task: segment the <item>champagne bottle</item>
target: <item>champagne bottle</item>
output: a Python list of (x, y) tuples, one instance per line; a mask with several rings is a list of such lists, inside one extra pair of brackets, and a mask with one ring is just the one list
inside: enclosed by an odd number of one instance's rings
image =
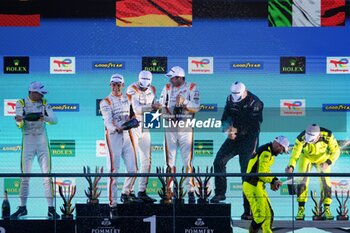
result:
[(2, 205), (2, 218), (5, 219), (9, 219), (10, 217), (10, 204), (8, 198), (8, 194), (6, 190), (5, 193), (4, 199)]

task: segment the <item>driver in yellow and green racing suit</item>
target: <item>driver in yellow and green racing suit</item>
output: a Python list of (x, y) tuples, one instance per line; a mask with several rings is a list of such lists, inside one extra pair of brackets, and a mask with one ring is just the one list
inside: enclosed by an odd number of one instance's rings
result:
[[(313, 124), (308, 126), (306, 130), (300, 133), (295, 142), (289, 163), (286, 169), (286, 172), (291, 173), (293, 172), (297, 162), (299, 159), (298, 166), (298, 173), (309, 173), (314, 166), (319, 173), (331, 173), (331, 166), (338, 158), (340, 154), (340, 149), (336, 140), (333, 134), (330, 130), (321, 127), (316, 124)], [(304, 220), (305, 216), (305, 203), (307, 202), (309, 181), (310, 183), (310, 177), (301, 177), (297, 183), (297, 199), (299, 206), (296, 220)], [(332, 201), (332, 197), (331, 182), (329, 177), (320, 177), (321, 194), (323, 194), (324, 215), (322, 216), (327, 220), (333, 220), (334, 218), (330, 210), (330, 205)]]
[[(282, 184), (277, 177), (258, 175), (254, 176), (244, 177), (243, 188), (244, 195), (246, 196), (250, 205), (253, 217), (249, 230), (249, 233), (257, 233), (262, 228), (263, 233), (272, 233), (272, 225), (274, 213), (273, 212), (268, 195), (265, 189), (265, 184), (270, 183), (272, 191), (277, 191)], [(252, 174), (271, 173), (270, 168), (274, 163), (275, 157), (283, 152), (288, 153), (289, 142), (287, 138), (283, 136), (277, 136), (274, 141), (261, 146), (257, 150), (249, 161), (247, 168), (246, 173)]]

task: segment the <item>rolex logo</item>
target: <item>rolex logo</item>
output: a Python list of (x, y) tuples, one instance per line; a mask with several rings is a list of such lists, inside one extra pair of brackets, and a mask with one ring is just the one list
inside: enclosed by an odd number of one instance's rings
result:
[(153, 73), (159, 73), (157, 74), (163, 73), (165, 74), (167, 70), (167, 57), (142, 57), (142, 69), (145, 70), (149, 71)]
[(152, 64), (153, 66), (157, 66), (157, 62), (158, 64), (157, 60), (153, 59), (155, 60), (152, 60)]
[(293, 73), (294, 74), (305, 74), (306, 70), (306, 58), (304, 57), (281, 57), (280, 60), (280, 73), (283, 74)]
[(28, 74), (29, 72), (29, 57), (4, 57), (4, 64), (3, 69), (4, 67), (4, 73), (9, 74)]
[(296, 65), (296, 61), (297, 60), (294, 59), (290, 60), (290, 64), (291, 66), (295, 66)]

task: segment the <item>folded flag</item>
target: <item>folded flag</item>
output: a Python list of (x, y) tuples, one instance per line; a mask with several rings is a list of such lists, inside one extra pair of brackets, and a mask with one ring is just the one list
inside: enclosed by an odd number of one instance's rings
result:
[(40, 26), (40, 21), (39, 4), (38, 0), (28, 0), (24, 1), (18, 0), (0, 0), (0, 26)]
[(345, 26), (345, 0), (269, 0), (268, 5), (268, 21), (270, 27), (310, 27), (333, 26)]
[(116, 0), (116, 22), (117, 26), (132, 27), (167, 27), (188, 26), (192, 26), (192, 0), (171, 0), (173, 1), (165, 0)]

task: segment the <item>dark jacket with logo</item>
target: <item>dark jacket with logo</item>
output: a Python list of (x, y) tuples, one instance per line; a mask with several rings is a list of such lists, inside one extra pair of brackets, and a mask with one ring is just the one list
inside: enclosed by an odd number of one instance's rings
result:
[(232, 97), (230, 94), (227, 98), (226, 103), (223, 114), (221, 119), (224, 130), (229, 126), (233, 126), (233, 127), (237, 128), (237, 137), (241, 137), (249, 135), (257, 135), (260, 131), (260, 125), (263, 121), (263, 117), (262, 113), (264, 104), (257, 96), (248, 91), (246, 98), (241, 101), (236, 103), (232, 101)]

